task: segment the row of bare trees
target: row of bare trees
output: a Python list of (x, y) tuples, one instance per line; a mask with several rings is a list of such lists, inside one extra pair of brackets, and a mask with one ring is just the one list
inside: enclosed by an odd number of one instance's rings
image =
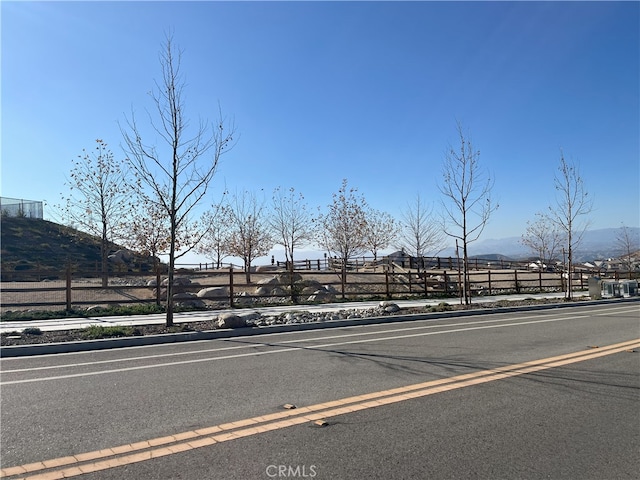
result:
[[(294, 189), (277, 188), (269, 202), (253, 193), (244, 191), (227, 192), (201, 216), (198, 212), (208, 196), (221, 157), (234, 146), (235, 126), (223, 116), (219, 106), (217, 120), (213, 125), (202, 121), (190, 126), (184, 95), (185, 80), (180, 69), (181, 51), (175, 48), (171, 37), (167, 37), (160, 54), (161, 77), (150, 94), (153, 108), (147, 112), (144, 128), (133, 111), (121, 127), (125, 159), (118, 162), (104, 141), (98, 139), (95, 151), (83, 153), (74, 163), (67, 184), (69, 190), (60, 209), (67, 221), (102, 238), (103, 269), (105, 273), (109, 246), (118, 243), (156, 258), (160, 254), (168, 255), (167, 326), (173, 323), (173, 290), (176, 260), (194, 249), (219, 265), (227, 255), (243, 259), (248, 282), (253, 260), (266, 254), (277, 243), (284, 247), (286, 259), (292, 267), (296, 250), (314, 244), (343, 261), (343, 276), (347, 260), (369, 251), (377, 258), (378, 252), (392, 246), (418, 258), (436, 252), (444, 246), (445, 237), (454, 238), (462, 253), (465, 304), (470, 302), (468, 274), (468, 246), (480, 237), (497, 205), (492, 199), (493, 180), (481, 167), (478, 152), (461, 124), (457, 124), (458, 141), (445, 154), (439, 190), (442, 198), (439, 216), (418, 193), (397, 221), (389, 213), (370, 208), (362, 194), (345, 179), (327, 207), (312, 213), (302, 194)], [(544, 259), (553, 255), (552, 243), (561, 238), (549, 237), (548, 220), (564, 233), (570, 263), (577, 240), (576, 220), (590, 212), (590, 202), (577, 169), (561, 157), (560, 169), (555, 181), (559, 202), (527, 230), (531, 245)]]

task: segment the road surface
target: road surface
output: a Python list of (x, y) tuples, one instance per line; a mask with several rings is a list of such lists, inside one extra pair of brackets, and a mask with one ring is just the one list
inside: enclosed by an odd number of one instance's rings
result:
[(0, 360), (1, 427), (1, 464), (3, 478), (164, 479), (244, 479), (295, 478), (338, 479), (513, 479), (619, 479), (640, 477), (640, 303), (627, 303), (517, 312), (234, 338), (208, 341)]

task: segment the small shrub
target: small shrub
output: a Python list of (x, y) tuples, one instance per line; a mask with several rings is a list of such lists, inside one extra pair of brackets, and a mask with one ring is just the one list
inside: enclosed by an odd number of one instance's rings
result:
[(30, 327), (23, 329), (22, 333), (26, 335), (40, 335), (43, 333), (40, 328), (34, 327)]
[(134, 335), (134, 330), (132, 327), (122, 326), (110, 326), (92, 325), (81, 330), (80, 335), (85, 339), (96, 339), (129, 336)]
[(428, 310), (431, 312), (443, 312), (452, 310), (452, 308), (449, 304), (445, 302), (442, 302), (435, 306), (433, 306)]

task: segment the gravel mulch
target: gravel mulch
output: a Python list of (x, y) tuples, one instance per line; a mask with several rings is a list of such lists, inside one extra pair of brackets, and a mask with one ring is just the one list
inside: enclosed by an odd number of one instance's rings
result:
[[(100, 338), (129, 337), (184, 332), (208, 331), (218, 329), (217, 318), (207, 321), (180, 323), (170, 327), (163, 325), (146, 325), (131, 327), (111, 327), (106, 329), (88, 329), (38, 332), (36, 328), (31, 334), (29, 329), (18, 332), (3, 333), (0, 337), (0, 346), (71, 342)], [(379, 309), (371, 309), (365, 312), (359, 311), (357, 315), (361, 318), (386, 315), (396, 315), (419, 314), (437, 311), (456, 311), (468, 309), (488, 309), (557, 303), (563, 300), (551, 299), (532, 300), (506, 301), (473, 304), (469, 306), (454, 304), (441, 305), (436, 307), (410, 308), (399, 309), (396, 313), (389, 313)], [(302, 305), (299, 309), (305, 316), (292, 319), (291, 314), (283, 314), (276, 317), (262, 317), (257, 321), (251, 322), (256, 325), (267, 325), (321, 321), (328, 321), (318, 313), (316, 318), (304, 311)], [(354, 318), (354, 313), (340, 312), (340, 318)]]

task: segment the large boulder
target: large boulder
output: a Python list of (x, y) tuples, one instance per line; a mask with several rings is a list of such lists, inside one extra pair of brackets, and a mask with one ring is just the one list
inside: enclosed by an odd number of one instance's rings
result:
[(264, 272), (271, 272), (280, 270), (280, 268), (276, 265), (263, 265), (261, 266), (257, 266), (255, 270), (257, 272), (255, 273)]
[(134, 257), (133, 253), (127, 250), (121, 250), (118, 250), (112, 254), (108, 255), (108, 260), (113, 263), (122, 265), (132, 261)]
[(188, 292), (181, 292), (173, 295), (173, 299), (175, 303), (181, 306), (188, 307), (199, 308), (203, 308), (206, 306), (202, 300), (198, 298), (196, 294)]
[(318, 290), (308, 297), (307, 301), (312, 302), (330, 302), (336, 299), (333, 293), (326, 290)]
[(279, 284), (280, 283), (277, 276), (274, 276), (274, 277), (262, 279), (257, 282), (258, 285), (263, 286), (274, 286)]
[(289, 292), (283, 288), (277, 287), (273, 289), (272, 288), (271, 294), (272, 296), (279, 297), (288, 296), (289, 294)]
[(303, 282), (302, 283), (302, 288), (301, 292), (304, 294), (311, 294), (316, 291), (319, 290), (325, 289), (326, 290), (327, 289), (323, 287), (321, 283), (315, 280), (307, 280)]
[(198, 298), (207, 299), (218, 299), (216, 300), (227, 299), (229, 296), (229, 289), (224, 286), (220, 287), (211, 287), (202, 289), (198, 291), (197, 296)]
[(383, 301), (379, 303), (379, 308), (383, 309), (385, 313), (395, 313), (399, 311), (400, 311), (400, 307), (395, 303), (388, 301)]
[[(198, 289), (199, 285), (197, 282), (192, 282), (188, 277), (180, 276), (176, 276), (173, 280), (173, 293), (181, 293), (190, 291)], [(161, 286), (166, 288), (168, 284), (168, 278), (166, 278), (161, 281)]]
[(250, 311), (246, 312), (238, 313), (237, 316), (244, 320), (247, 325), (248, 326), (253, 323), (257, 321), (261, 318), (261, 314), (259, 312), (255, 311)]
[(218, 327), (226, 329), (242, 328), (247, 326), (246, 319), (236, 314), (228, 312), (221, 314), (218, 318)]
[[(173, 282), (174, 287), (177, 286), (187, 286), (192, 284), (192, 281), (187, 277), (174, 277)], [(161, 283), (161, 286), (167, 286), (168, 284), (168, 278), (164, 278)]]
[(286, 273), (282, 273), (276, 276), (277, 282), (281, 285), (289, 285), (293, 282), (294, 284), (303, 280), (302, 275), (296, 272), (291, 273), (287, 271)]
[(271, 295), (271, 293), (272, 289), (267, 287), (268, 286), (261, 286), (257, 288), (256, 287), (255, 293), (256, 295), (261, 296), (266, 296)]

